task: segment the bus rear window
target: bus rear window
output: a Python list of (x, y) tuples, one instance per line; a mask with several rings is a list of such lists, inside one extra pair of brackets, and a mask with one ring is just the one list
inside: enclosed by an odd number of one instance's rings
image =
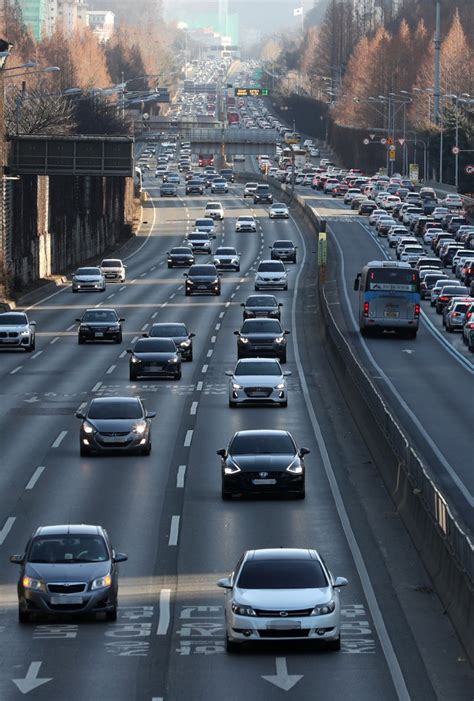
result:
[(370, 291), (396, 291), (415, 292), (419, 291), (419, 280), (418, 271), (394, 268), (381, 268), (369, 270), (367, 277), (367, 284), (366, 289)]

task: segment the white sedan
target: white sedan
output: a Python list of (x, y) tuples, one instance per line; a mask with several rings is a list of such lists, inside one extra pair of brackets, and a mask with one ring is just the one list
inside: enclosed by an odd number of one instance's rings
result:
[(272, 404), (283, 407), (287, 407), (287, 386), (286, 377), (291, 375), (291, 371), (283, 371), (278, 360), (274, 358), (245, 358), (238, 361), (234, 371), (226, 371), (226, 375), (230, 377), (229, 386), (229, 407), (233, 408), (243, 404)]
[(287, 205), (283, 203), (273, 203), (268, 211), (269, 213), (269, 218), (274, 219), (278, 218), (282, 218), (289, 219), (289, 211)]
[(254, 285), (256, 291), (269, 288), (272, 289), (277, 288), (287, 290), (288, 288), (288, 272), (285, 266), (281, 261), (269, 260), (264, 260), (260, 262), (255, 275), (255, 281)]
[(232, 574), (218, 581), (217, 585), (225, 590), (225, 620), (227, 652), (236, 652), (244, 642), (291, 641), (295, 640), (322, 641), (332, 650), (339, 650), (341, 639), (341, 610), (339, 598), (339, 588), (348, 585), (348, 580), (343, 577), (334, 577), (316, 551), (302, 548), (271, 548), (246, 551)]
[(126, 276), (126, 265), (119, 259), (103, 259), (100, 265), (100, 269), (106, 280), (111, 282), (115, 281), (124, 283)]
[(256, 220), (253, 216), (249, 215), (238, 216), (236, 223), (235, 230), (237, 232), (247, 231), (256, 232), (257, 228)]

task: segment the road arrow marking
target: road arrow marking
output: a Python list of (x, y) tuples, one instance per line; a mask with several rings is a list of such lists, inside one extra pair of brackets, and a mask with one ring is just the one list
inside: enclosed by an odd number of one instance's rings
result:
[(23, 401), (30, 403), (36, 402), (39, 402), (40, 400), (37, 396), (34, 396), (32, 397)]
[(36, 661), (31, 663), (24, 679), (14, 679), (12, 680), (22, 694), (26, 694), (38, 687), (52, 680), (52, 678), (39, 678), (38, 675), (42, 662)]
[(415, 352), (411, 349), (404, 349), (401, 351), (407, 354), (412, 354)]
[(286, 658), (282, 657), (276, 657), (276, 675), (262, 675), (263, 679), (271, 683), (281, 689), (287, 691), (294, 687), (303, 677), (303, 675), (288, 675)]

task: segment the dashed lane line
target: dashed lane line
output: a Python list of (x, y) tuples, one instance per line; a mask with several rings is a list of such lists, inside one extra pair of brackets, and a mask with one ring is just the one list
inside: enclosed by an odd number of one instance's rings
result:
[(52, 345), (56, 343), (56, 342), (60, 340), (60, 337), (58, 336), (54, 338), (50, 341), (50, 345)]
[(171, 589), (162, 589), (160, 593), (159, 600), (159, 620), (156, 635), (166, 635), (170, 624), (170, 609)]
[(179, 465), (178, 467), (176, 485), (177, 488), (184, 488), (185, 481), (186, 465)]
[(171, 524), (168, 545), (171, 546), (177, 546), (178, 542), (179, 534), (180, 515), (173, 515), (171, 519)]
[(190, 410), (190, 415), (196, 415), (198, 406), (198, 402), (197, 401), (193, 401)]
[(93, 392), (97, 392), (100, 388), (102, 386), (102, 382), (100, 381), (94, 385), (94, 386), (91, 391)]
[(65, 431), (61, 431), (51, 446), (53, 448), (58, 448), (61, 444), (68, 432), (67, 430), (63, 430)]
[(199, 380), (196, 386), (196, 391), (202, 391), (203, 387), (203, 382)]
[(189, 429), (186, 433), (184, 441), (184, 447), (190, 447), (192, 442), (193, 434), (194, 431), (191, 429)]
[(31, 359), (35, 359), (44, 352), (41, 350), (38, 351), (31, 356)]
[(114, 364), (113, 364), (107, 369), (106, 374), (110, 374), (115, 370), (117, 366)]
[(202, 373), (207, 373), (208, 368), (208, 364), (204, 364), (202, 368)]
[(4, 525), (0, 531), (0, 545), (3, 545), (4, 542), (12, 528), (16, 520), (16, 517), (8, 517), (5, 522)]
[(36, 484), (41, 475), (45, 469), (45, 466), (38, 466), (31, 477), (27, 484), (25, 488), (27, 490), (32, 490)]
[(23, 366), (21, 365), (19, 366), (18, 366), (12, 370), (11, 370), (9, 374), (12, 375), (16, 374), (19, 370), (21, 370)]

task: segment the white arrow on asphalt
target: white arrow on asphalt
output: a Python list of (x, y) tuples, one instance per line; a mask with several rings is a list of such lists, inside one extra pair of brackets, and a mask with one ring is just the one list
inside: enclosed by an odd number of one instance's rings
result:
[(263, 679), (273, 684), (283, 690), (287, 691), (294, 687), (303, 677), (303, 675), (288, 675), (286, 658), (282, 657), (276, 657), (276, 675), (262, 675)]
[(33, 661), (30, 665), (24, 679), (14, 679), (12, 680), (22, 694), (26, 694), (38, 687), (52, 680), (52, 678), (39, 678), (38, 675), (42, 662), (38, 661)]
[(401, 351), (407, 354), (412, 354), (415, 352), (411, 349), (404, 349)]
[(23, 401), (30, 403), (37, 402), (41, 400), (38, 397), (34, 396), (33, 397), (26, 399)]

